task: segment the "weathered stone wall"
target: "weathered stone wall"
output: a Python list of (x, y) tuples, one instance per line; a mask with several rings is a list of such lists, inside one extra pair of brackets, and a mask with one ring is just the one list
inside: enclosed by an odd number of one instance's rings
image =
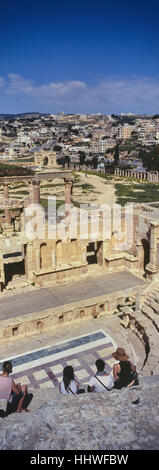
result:
[[(0, 446), (1, 450), (18, 450), (22, 449), (29, 450), (117, 450), (157, 450), (159, 447), (159, 405), (158, 401), (159, 387), (159, 376), (141, 379), (141, 383), (138, 387), (121, 389), (121, 391), (115, 391), (89, 394), (87, 393), (79, 396), (60, 396), (58, 389), (47, 389), (39, 391), (35, 391), (33, 400), (29, 407), (31, 413), (13, 414), (6, 418), (0, 420)], [(139, 404), (133, 404), (131, 403), (139, 397)]]
[(74, 302), (69, 304), (56, 307), (38, 312), (36, 312), (17, 317), (4, 320), (1, 321), (0, 338), (0, 342), (11, 340), (16, 340), (23, 337), (33, 335), (40, 331), (40, 332), (49, 331), (59, 327), (62, 325), (87, 319), (91, 319), (106, 315), (111, 315), (119, 304), (125, 302), (125, 297), (127, 297), (127, 293), (123, 294), (123, 292), (119, 291), (112, 294), (107, 294), (103, 296), (97, 297), (82, 301)]

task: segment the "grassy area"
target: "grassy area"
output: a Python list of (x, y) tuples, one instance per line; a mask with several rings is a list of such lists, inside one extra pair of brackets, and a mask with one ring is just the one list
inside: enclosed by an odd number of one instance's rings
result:
[(77, 184), (73, 186), (76, 188), (80, 188), (84, 191), (88, 191), (89, 190), (93, 191), (94, 190), (94, 186), (89, 183), (86, 183), (82, 184)]
[(115, 193), (117, 197), (117, 203), (123, 205), (124, 205), (129, 202), (140, 203), (146, 203), (159, 201), (159, 184), (155, 183), (140, 183), (136, 184), (136, 183), (131, 181), (126, 184), (116, 183), (115, 186), (116, 189)]
[(0, 163), (0, 177), (11, 176), (18, 176), (29, 175), (33, 176), (33, 172), (29, 169), (22, 167), (8, 164)]
[(47, 184), (40, 185), (42, 186), (40, 187), (45, 189), (46, 188), (54, 188), (62, 186), (64, 187), (64, 184), (62, 183), (52, 184), (54, 183), (49, 183)]
[[(48, 209), (48, 201), (47, 197), (46, 199), (41, 198), (40, 201), (40, 203), (44, 209)], [(56, 212), (60, 206), (66, 203), (65, 202), (64, 200), (63, 200), (56, 200)], [(73, 201), (73, 205), (78, 208), (80, 208), (80, 204), (79, 202)]]
[[(48, 199), (45, 199), (41, 198), (40, 201), (41, 206), (45, 208), (43, 209), (48, 209)], [(66, 203), (65, 202), (64, 200), (63, 200), (56, 200), (56, 212), (60, 206)]]

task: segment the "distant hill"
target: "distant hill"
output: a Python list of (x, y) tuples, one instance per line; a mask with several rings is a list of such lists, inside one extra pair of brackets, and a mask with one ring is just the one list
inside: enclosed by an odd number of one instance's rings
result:
[(27, 112), (29, 113), (13, 114), (0, 114), (0, 120), (5, 120), (9, 121), (10, 120), (14, 120), (18, 118), (21, 119), (28, 119), (32, 117), (35, 118), (39, 118), (39, 116), (45, 116), (46, 114), (47, 113), (31, 112)]

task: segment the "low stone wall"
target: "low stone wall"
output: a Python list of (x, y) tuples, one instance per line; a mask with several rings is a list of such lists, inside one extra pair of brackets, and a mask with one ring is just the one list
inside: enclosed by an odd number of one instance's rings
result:
[[(57, 328), (64, 325), (73, 322), (92, 318), (96, 318), (103, 315), (108, 315), (112, 314), (119, 304), (124, 304), (128, 294), (126, 291), (125, 295), (121, 290), (112, 294), (107, 294), (103, 296), (91, 298), (61, 306), (37, 312), (32, 313), (17, 317), (7, 319), (0, 322), (0, 342), (2, 342), (10, 339), (15, 340), (18, 338), (33, 335), (42, 332)], [(134, 288), (133, 295), (135, 290)]]
[(34, 272), (34, 277), (35, 285), (40, 287), (48, 285), (55, 283), (59, 281), (63, 281), (78, 278), (83, 274), (87, 273), (87, 266), (88, 265), (84, 264), (82, 265), (65, 267), (65, 266), (54, 269), (56, 270), (51, 269), (41, 270), (38, 272)]
[[(159, 446), (159, 406), (158, 402), (159, 390), (159, 375), (151, 378), (142, 378), (139, 386), (132, 388), (125, 388), (120, 391), (116, 391), (78, 395), (79, 396), (61, 396), (58, 390), (51, 389), (35, 391), (32, 402), (29, 407), (31, 412), (26, 414), (21, 414), (15, 413), (3, 419), (0, 418), (0, 446), (1, 450), (19, 450), (23, 449), (28, 450), (97, 450), (158, 450)], [(139, 398), (139, 404), (131, 403)]]
[(130, 272), (137, 272), (138, 270), (138, 258), (126, 252), (122, 252), (118, 253), (114, 253), (105, 257), (105, 270), (109, 272), (111, 271), (111, 272), (115, 271), (115, 272), (124, 270), (128, 270)]

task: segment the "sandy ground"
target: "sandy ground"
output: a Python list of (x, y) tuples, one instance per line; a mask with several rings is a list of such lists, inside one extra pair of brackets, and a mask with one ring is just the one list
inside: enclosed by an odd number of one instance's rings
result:
[[(88, 183), (94, 186), (94, 193), (93, 191), (92, 193), (90, 189), (91, 196), (91, 201), (93, 201), (93, 199), (96, 204), (104, 204), (102, 203), (108, 204), (111, 206), (116, 203), (115, 188), (114, 184), (108, 183), (107, 184), (106, 180), (96, 175), (89, 175), (85, 178), (85, 174), (80, 173), (76, 173), (80, 176), (80, 183)], [(88, 194), (89, 196), (89, 192), (88, 190)]]

